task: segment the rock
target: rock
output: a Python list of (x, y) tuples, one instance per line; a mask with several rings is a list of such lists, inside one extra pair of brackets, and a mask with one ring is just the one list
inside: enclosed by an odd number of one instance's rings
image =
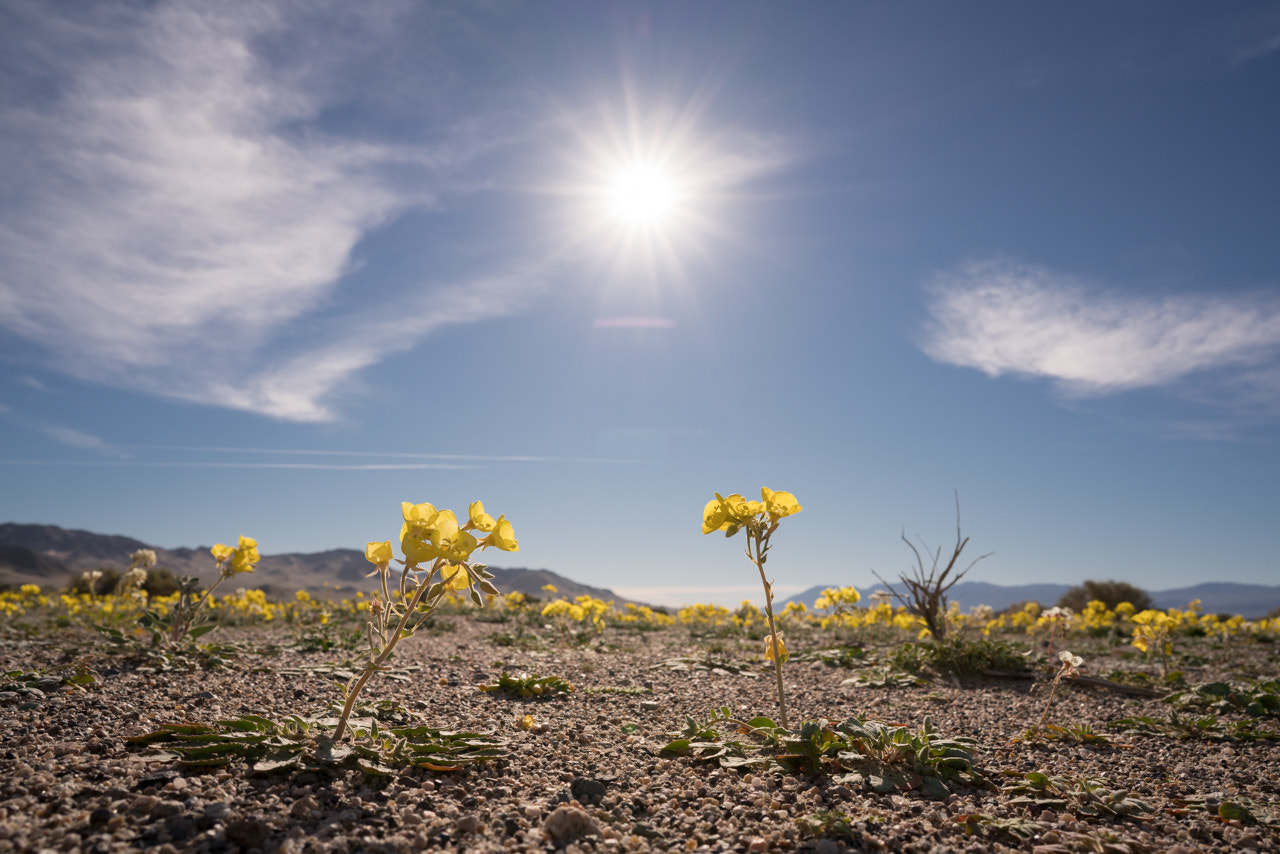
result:
[(225, 818), (230, 810), (230, 805), (225, 802), (218, 801), (206, 803), (203, 808), (204, 815), (213, 820), (219, 820)]
[(596, 821), (586, 812), (578, 808), (570, 806), (559, 806), (546, 820), (543, 829), (556, 845), (561, 846), (585, 836), (599, 834), (599, 827)]
[(570, 791), (573, 798), (584, 804), (597, 802), (606, 795), (607, 788), (605, 784), (597, 779), (583, 778), (574, 778), (570, 785)]
[(473, 814), (468, 814), (459, 818), (455, 824), (455, 831), (459, 834), (463, 835), (476, 833), (482, 827), (479, 818)]
[(233, 820), (226, 825), (225, 834), (227, 841), (236, 844), (243, 849), (256, 848), (261, 848), (271, 832), (270, 826), (258, 819), (251, 819)]
[(150, 819), (160, 819), (178, 815), (183, 811), (183, 807), (182, 803), (174, 800), (161, 800), (152, 807), (149, 812)]
[(91, 825), (99, 825), (106, 824), (114, 817), (114, 813), (109, 808), (97, 808), (90, 813), (88, 820)]

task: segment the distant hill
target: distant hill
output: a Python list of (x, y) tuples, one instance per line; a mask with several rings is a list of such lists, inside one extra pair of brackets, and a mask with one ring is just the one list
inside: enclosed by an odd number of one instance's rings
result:
[[(110, 566), (122, 571), (130, 565), (130, 557), (137, 549), (152, 548), (157, 554), (157, 565), (171, 570), (176, 576), (190, 574), (209, 584), (215, 579), (215, 565), (208, 547), (161, 549), (128, 537), (73, 530), (47, 525), (0, 523), (0, 585), (36, 584), (44, 588), (66, 588), (77, 573)], [(252, 577), (236, 579), (236, 586), (258, 587), (274, 597), (289, 597), (299, 590), (306, 590), (314, 596), (332, 596), (372, 590), (376, 580), (364, 578), (372, 568), (360, 550), (337, 549), (322, 552), (264, 555)], [(517, 590), (546, 599), (542, 586), (552, 583), (566, 597), (589, 595), (621, 604), (630, 601), (608, 590), (581, 584), (545, 569), (504, 568), (490, 567), (495, 576), (495, 585), (504, 593)]]
[[(1149, 592), (1157, 609), (1184, 608), (1193, 600), (1199, 599), (1205, 613), (1220, 613), (1239, 614), (1251, 619), (1261, 617), (1280, 607), (1280, 586), (1271, 586), (1213, 582), (1189, 587)], [(980, 582), (961, 581), (948, 594), (949, 601), (957, 601), (965, 611), (981, 603), (1000, 611), (1027, 601), (1035, 601), (1046, 607), (1053, 605), (1071, 586), (1062, 584), (1040, 584), (1004, 586)], [(817, 585), (786, 600), (802, 603), (811, 608), (824, 589), (839, 585)], [(858, 588), (865, 604), (870, 594), (884, 588), (880, 583), (866, 588)]]
[(25, 547), (12, 545), (0, 545), (0, 582), (16, 586), (27, 584), (48, 585), (48, 578), (69, 577), (69, 573), (65, 566), (55, 559)]

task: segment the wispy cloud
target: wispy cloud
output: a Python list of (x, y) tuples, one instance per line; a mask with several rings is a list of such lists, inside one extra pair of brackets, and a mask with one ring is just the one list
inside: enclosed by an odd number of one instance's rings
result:
[(393, 463), (361, 464), (222, 461), (159, 461), (137, 460), (48, 460), (0, 459), (0, 465), (42, 467), (109, 467), (142, 468), (209, 469), (271, 469), (294, 470), (359, 471), (429, 470), (437, 469), (462, 469), (471, 467), (463, 464), (435, 463)]
[(1171, 386), (1208, 371), (1228, 372), (1222, 382), (1235, 388), (1237, 401), (1254, 396), (1269, 382), (1274, 389), (1280, 365), (1280, 300), (1273, 294), (1238, 295), (1194, 294), (1156, 297), (1119, 294), (1050, 270), (1002, 261), (972, 263), (939, 278), (931, 289), (933, 323), (927, 331), (924, 350), (937, 361), (974, 368), (994, 377), (1006, 374), (1051, 380), (1064, 394), (1079, 397), (1104, 395), (1137, 388)]
[(44, 433), (58, 442), (72, 448), (102, 451), (109, 450), (109, 446), (98, 437), (70, 428), (58, 426), (44, 428)]
[[(430, 191), (391, 177), (391, 168), (448, 171), (485, 149), (471, 128), (460, 128), (467, 146), (445, 134), (434, 148), (406, 148), (326, 135), (318, 126), (332, 93), (315, 81), (332, 82), (344, 60), (339, 44), (291, 63), (263, 51), (263, 40), (298, 25), (301, 6), (166, 2), (145, 6), (94, 5), (60, 18), (57, 6), (18, 6), (25, 34), (4, 41), (54, 82), (56, 94), (40, 91), (0, 116), (0, 154), (7, 165), (0, 180), (0, 326), (45, 348), (52, 367), (79, 378), (295, 420), (318, 421), (335, 417), (328, 399), (353, 374), (444, 325), (474, 322), (520, 308), (503, 277), (419, 289), (421, 305), (401, 305), (393, 335), (346, 335), (309, 345), (295, 327), (327, 306), (339, 281), (351, 268), (352, 249), (368, 232), (411, 207), (434, 203)], [(344, 28), (386, 29), (382, 13), (342, 12)], [(302, 340), (283, 353), (274, 345), (286, 329)]]

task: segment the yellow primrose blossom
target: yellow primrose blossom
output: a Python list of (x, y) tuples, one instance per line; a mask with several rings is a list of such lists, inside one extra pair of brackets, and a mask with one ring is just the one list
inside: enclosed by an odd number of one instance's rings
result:
[(211, 554), (218, 563), (222, 563), (231, 558), (234, 553), (235, 549), (222, 543), (217, 543), (211, 549)]
[(772, 522), (799, 512), (803, 509), (792, 494), (787, 492), (775, 492), (767, 488), (762, 488), (762, 496), (765, 509)]
[(482, 501), (476, 501), (469, 505), (469, 518), (471, 526), (482, 532), (489, 532), (493, 530), (496, 524), (496, 520), (490, 515), (486, 513)]
[(785, 663), (789, 655), (783, 641), (783, 632), (779, 631), (765, 638), (766, 643), (765, 660)]
[(519, 546), (514, 534), (513, 526), (505, 517), (501, 515), (496, 521), (492, 530), (482, 543), (483, 547), (494, 547), (504, 551), (512, 552), (519, 551)]
[(371, 542), (367, 543), (365, 555), (367, 561), (376, 565), (381, 568), (387, 566), (393, 558), (393, 550), (390, 541), (383, 541), (381, 542)]

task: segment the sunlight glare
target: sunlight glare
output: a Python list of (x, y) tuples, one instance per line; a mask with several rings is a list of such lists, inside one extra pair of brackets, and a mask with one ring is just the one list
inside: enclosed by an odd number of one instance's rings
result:
[(610, 198), (614, 213), (622, 219), (639, 226), (656, 226), (669, 216), (677, 205), (678, 195), (674, 183), (663, 171), (655, 167), (644, 165), (633, 165), (622, 170), (614, 181)]

